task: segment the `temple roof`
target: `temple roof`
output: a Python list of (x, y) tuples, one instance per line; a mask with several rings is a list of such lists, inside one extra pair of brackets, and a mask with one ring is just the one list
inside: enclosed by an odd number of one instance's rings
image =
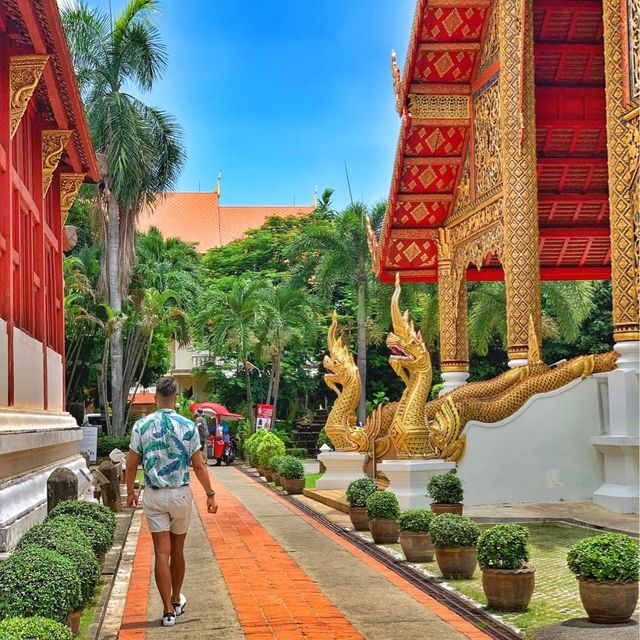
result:
[(258, 228), (271, 216), (283, 217), (304, 215), (313, 211), (314, 206), (225, 206), (219, 204), (219, 195), (215, 192), (174, 192), (161, 195), (153, 206), (147, 208), (141, 213), (138, 224), (139, 231), (145, 232), (152, 226), (157, 227), (165, 238), (176, 237), (188, 242), (197, 243), (198, 251), (204, 253), (209, 249), (219, 247), (241, 238), (248, 229)]

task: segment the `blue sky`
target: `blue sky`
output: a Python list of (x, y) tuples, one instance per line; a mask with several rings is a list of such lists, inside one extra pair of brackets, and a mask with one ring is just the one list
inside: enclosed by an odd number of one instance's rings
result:
[[(184, 191), (212, 191), (219, 168), (222, 172), (222, 204), (294, 204), (311, 203), (314, 186), (335, 188), (334, 204), (340, 208), (349, 202), (343, 163), (346, 159), (354, 197), (370, 203), (387, 196), (399, 124), (395, 111), (390, 69), (390, 50), (395, 47), (402, 66), (416, 0), (163, 0), (159, 23), (169, 54), (169, 67), (162, 81), (145, 100), (174, 114), (184, 127), (188, 159), (177, 188)], [(125, 5), (125, 0), (111, 0), (114, 14)], [(89, 4), (108, 8), (108, 0), (88, 0)]]

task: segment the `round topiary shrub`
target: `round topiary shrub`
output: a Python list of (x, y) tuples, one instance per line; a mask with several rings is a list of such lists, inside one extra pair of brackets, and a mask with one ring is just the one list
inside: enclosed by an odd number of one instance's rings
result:
[(257, 464), (257, 454), (256, 456), (257, 449), (262, 440), (266, 435), (267, 431), (263, 429), (259, 429), (248, 438), (245, 443), (245, 450), (249, 458), (252, 465)]
[(369, 496), (379, 490), (375, 482), (370, 478), (360, 478), (351, 482), (348, 487), (346, 493), (346, 497), (348, 505), (353, 508), (362, 508), (366, 507), (366, 503)]
[(66, 621), (69, 613), (78, 609), (82, 603), (82, 594), (80, 580), (73, 562), (56, 552), (34, 546), (30, 546), (15, 552), (0, 564), (0, 618), (15, 616), (41, 616), (62, 622)]
[(386, 491), (376, 491), (367, 498), (366, 502), (367, 514), (370, 519), (389, 519), (396, 520), (400, 514), (400, 507), (396, 496), (394, 493)]
[(482, 569), (518, 570), (525, 567), (529, 559), (529, 550), (528, 546), (529, 536), (529, 530), (521, 525), (515, 524), (498, 524), (483, 532), (478, 541), (478, 563)]
[(47, 544), (52, 540), (60, 540), (64, 539), (92, 550), (91, 540), (76, 523), (74, 518), (67, 516), (47, 519), (42, 523), (33, 527), (22, 536), (17, 546), (17, 550), (32, 545), (48, 548)]
[(304, 467), (302, 463), (299, 459), (292, 456), (283, 456), (277, 469), (279, 476), (284, 479), (299, 479), (304, 478)]
[(0, 622), (0, 640), (74, 640), (73, 634), (68, 626), (47, 618), (41, 617), (11, 617)]
[(607, 581), (626, 582), (639, 580), (639, 550), (638, 543), (626, 535), (615, 533), (608, 533), (586, 538), (576, 543), (570, 550), (567, 557), (567, 562), (570, 570), (578, 577), (600, 581)]
[(105, 526), (113, 537), (117, 527), (117, 519), (115, 513), (103, 504), (74, 500), (64, 500), (57, 505), (50, 513), (48, 517), (53, 518), (59, 515), (63, 515), (80, 516), (92, 518)]
[(430, 534), (434, 545), (438, 548), (448, 548), (475, 547), (478, 541), (480, 530), (478, 526), (474, 521), (467, 517), (456, 514), (446, 513), (434, 517), (430, 524)]
[(60, 515), (50, 519), (49, 523), (61, 520), (66, 523), (73, 523), (86, 535), (90, 542), (91, 547), (98, 557), (103, 556), (111, 547), (113, 541), (112, 536), (105, 526), (91, 518), (83, 516), (78, 516)]
[(437, 474), (431, 477), (427, 484), (427, 490), (434, 503), (447, 504), (456, 504), (462, 502), (463, 496), (462, 484), (460, 480), (457, 476), (454, 469), (444, 474)]
[(277, 472), (279, 465), (284, 457), (283, 455), (273, 455), (268, 461), (266, 467), (270, 471), (278, 473)]
[(284, 456), (285, 452), (285, 446), (281, 439), (269, 431), (261, 440), (256, 449), (256, 456), (259, 467), (267, 468), (268, 462), (272, 457), (277, 455)]
[(398, 522), (401, 532), (424, 533), (429, 533), (429, 528), (434, 516), (433, 512), (427, 509), (411, 509), (402, 512), (398, 518)]

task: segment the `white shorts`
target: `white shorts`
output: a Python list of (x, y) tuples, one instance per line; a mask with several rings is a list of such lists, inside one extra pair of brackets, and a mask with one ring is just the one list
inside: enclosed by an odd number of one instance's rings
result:
[(155, 489), (148, 487), (144, 490), (143, 510), (148, 522), (149, 528), (152, 533), (169, 532), (176, 534), (186, 534), (189, 528), (192, 506), (192, 492), (189, 485), (176, 488), (165, 488)]

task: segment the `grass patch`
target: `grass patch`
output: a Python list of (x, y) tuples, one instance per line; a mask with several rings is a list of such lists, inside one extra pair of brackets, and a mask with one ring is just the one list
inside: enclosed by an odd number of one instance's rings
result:
[(312, 489), (316, 488), (316, 482), (324, 473), (318, 472), (319, 473), (305, 474), (305, 488)]
[(78, 638), (82, 639), (86, 639), (89, 628), (93, 622), (96, 606), (103, 588), (103, 578), (101, 577), (93, 597), (89, 604), (86, 606), (81, 615), (79, 633)]

